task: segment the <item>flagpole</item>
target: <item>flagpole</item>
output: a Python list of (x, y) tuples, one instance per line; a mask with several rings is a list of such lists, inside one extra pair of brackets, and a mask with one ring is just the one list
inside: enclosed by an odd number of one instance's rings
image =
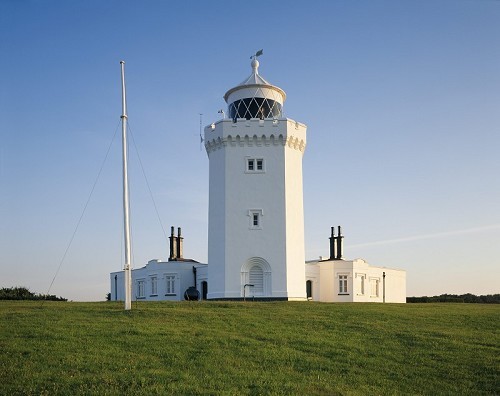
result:
[(128, 153), (126, 125), (127, 121), (126, 98), (124, 66), (125, 62), (120, 60), (121, 70), (122, 96), (122, 113), (121, 117), (122, 123), (122, 143), (123, 165), (123, 201), (124, 223), (125, 255), (124, 273), (125, 302), (125, 310), (131, 310), (132, 281), (131, 276), (131, 253), (129, 209), (128, 165), (127, 159)]

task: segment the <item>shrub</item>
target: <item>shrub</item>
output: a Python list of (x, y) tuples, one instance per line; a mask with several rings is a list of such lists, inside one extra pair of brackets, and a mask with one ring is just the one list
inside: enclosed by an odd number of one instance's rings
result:
[(36, 294), (32, 292), (26, 287), (12, 287), (8, 288), (0, 288), (0, 300), (36, 300), (59, 301), (67, 301), (67, 299), (53, 295), (43, 294)]
[(431, 303), (442, 302), (447, 303), (451, 302), (456, 303), (481, 303), (496, 304), (500, 303), (500, 294), (487, 295), (483, 295), (477, 296), (469, 293), (461, 295), (443, 294), (439, 296), (427, 297), (429, 296), (417, 297), (407, 297), (407, 303)]

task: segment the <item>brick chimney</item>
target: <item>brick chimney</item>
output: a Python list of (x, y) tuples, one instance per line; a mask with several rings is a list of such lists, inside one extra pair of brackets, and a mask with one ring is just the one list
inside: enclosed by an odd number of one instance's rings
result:
[(169, 237), (170, 243), (170, 250), (169, 261), (176, 261), (178, 256), (178, 242), (177, 238), (174, 233), (174, 226), (172, 226), (171, 229), (171, 236)]
[(181, 235), (181, 229), (182, 228), (178, 227), (177, 246), (177, 258), (178, 260), (182, 260), (183, 258), (183, 238)]
[(341, 228), (342, 227), (338, 226), (338, 234), (336, 237), (334, 227), (331, 227), (331, 235), (329, 239), (330, 241), (330, 256), (329, 260), (342, 260), (343, 258), (343, 239), (344, 237), (341, 232)]

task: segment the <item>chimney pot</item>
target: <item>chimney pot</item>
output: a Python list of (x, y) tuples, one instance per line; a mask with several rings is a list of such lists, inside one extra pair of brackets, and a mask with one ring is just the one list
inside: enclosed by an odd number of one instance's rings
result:
[(181, 235), (181, 227), (178, 227), (177, 246), (177, 259), (183, 259), (183, 238)]
[(330, 260), (335, 260), (336, 258), (336, 240), (337, 238), (335, 236), (334, 227), (331, 227), (331, 235), (329, 239), (330, 241)]
[(341, 226), (338, 226), (338, 234), (336, 238), (337, 245), (336, 248), (336, 259), (338, 260), (342, 260), (343, 258), (342, 254), (343, 252), (343, 238), (341, 231)]
[(170, 243), (170, 248), (169, 261), (174, 261), (177, 259), (178, 255), (178, 238), (175, 236), (174, 231), (174, 226), (172, 226), (171, 229), (171, 236), (169, 237)]

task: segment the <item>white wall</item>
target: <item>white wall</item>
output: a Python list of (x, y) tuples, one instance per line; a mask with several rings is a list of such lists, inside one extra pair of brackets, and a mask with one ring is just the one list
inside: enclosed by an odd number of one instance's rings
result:
[[(302, 266), (305, 274), (304, 279), (304, 291), (306, 279), (312, 281), (312, 300), (327, 302), (383, 302), (383, 275), (385, 271), (385, 303), (406, 303), (406, 271), (381, 267), (372, 266), (362, 259), (355, 260), (337, 260), (311, 261)], [(197, 267), (196, 286), (201, 296), (203, 280), (208, 283), (209, 294), (213, 285), (209, 277), (210, 266), (200, 263), (175, 261), (165, 262), (152, 260), (144, 267), (132, 270), (133, 291), (132, 296), (133, 300), (154, 301), (166, 300), (179, 301), (184, 300), (184, 293), (187, 288), (194, 285), (193, 265)], [(124, 271), (110, 273), (110, 282), (111, 300), (124, 301)], [(172, 296), (166, 296), (166, 275), (176, 275), (176, 293)], [(339, 274), (348, 275), (348, 294), (339, 296)], [(144, 298), (137, 299), (137, 279), (145, 279), (145, 293)], [(158, 292), (156, 296), (150, 294), (152, 274), (157, 276), (157, 282)], [(373, 294), (371, 288), (371, 281), (379, 281), (378, 295)], [(362, 275), (365, 279), (363, 294), (360, 279)], [(247, 289), (247, 297), (252, 295)]]
[[(243, 296), (242, 281), (242, 266), (253, 257), (260, 257), (267, 261), (271, 268), (271, 293), (268, 297), (305, 299), (305, 294), (302, 177), (302, 157), (305, 146), (306, 126), (289, 119), (271, 120), (240, 120), (236, 123), (228, 119), (217, 122), (213, 127), (205, 128), (205, 143), (210, 160), (209, 193), (209, 241), (208, 254), (210, 286), (208, 298), (239, 298)], [(248, 158), (264, 159), (264, 172), (246, 172), (246, 162)], [(251, 229), (249, 210), (260, 210), (262, 225), (257, 229)]]
[[(179, 301), (184, 300), (184, 293), (190, 286), (194, 286), (194, 279), (193, 266), (198, 267), (197, 275), (197, 286), (202, 284), (198, 274), (201, 274), (201, 279), (206, 278), (206, 264), (202, 264), (188, 261), (175, 261), (165, 262), (156, 260), (152, 260), (144, 267), (132, 270), (132, 301)], [(120, 301), (124, 301), (124, 271), (110, 273), (111, 297), (112, 302), (116, 300)], [(167, 276), (173, 276), (175, 279), (175, 288), (174, 293), (167, 294)], [(144, 295), (139, 297), (138, 290), (138, 280), (144, 281)], [(152, 294), (152, 287), (153, 277), (157, 278), (157, 294)], [(115, 276), (116, 280), (117, 289), (115, 287)], [(198, 289), (201, 294), (201, 287)]]

